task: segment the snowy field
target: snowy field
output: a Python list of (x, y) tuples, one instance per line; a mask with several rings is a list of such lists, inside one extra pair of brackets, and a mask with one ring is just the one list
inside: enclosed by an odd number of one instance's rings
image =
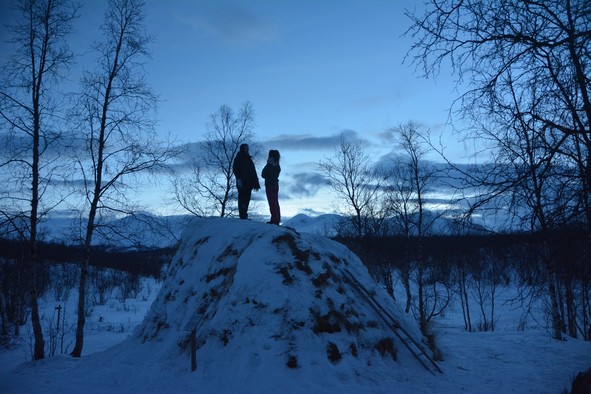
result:
[[(0, 351), (0, 393), (181, 393), (186, 392), (241, 393), (361, 393), (568, 393), (573, 376), (591, 367), (591, 343), (573, 339), (556, 342), (542, 325), (547, 323), (540, 308), (525, 320), (522, 308), (503, 302), (514, 298), (516, 288), (505, 287), (497, 300), (496, 314), (498, 318), (495, 332), (465, 332), (460, 307), (451, 307), (444, 316), (437, 318), (433, 327), (443, 358), (438, 364), (444, 373), (430, 373), (401, 352), (395, 362), (374, 352), (354, 358), (343, 353), (343, 358), (333, 363), (320, 358), (314, 344), (322, 337), (336, 341), (358, 340), (360, 345), (372, 335), (361, 333), (316, 334), (286, 326), (285, 321), (295, 321), (298, 313), (307, 311), (320, 298), (293, 273), (292, 278), (301, 285), (296, 294), (286, 292), (286, 286), (273, 282), (273, 271), (264, 271), (264, 267), (285, 261), (285, 252), (280, 249), (265, 251), (263, 246), (292, 234), (289, 230), (256, 223), (240, 223), (228, 232), (218, 220), (186, 232), (183, 243), (164, 284), (143, 278), (141, 291), (136, 298), (121, 301), (115, 290), (105, 305), (95, 305), (87, 321), (83, 357), (75, 360), (66, 354), (72, 347), (72, 335), (52, 345), (58, 355), (36, 362), (30, 362), (31, 329), (23, 326), (22, 341)], [(201, 243), (213, 259), (237, 271), (214, 313), (209, 312), (203, 349), (197, 352), (198, 370), (191, 373), (189, 352), (175, 351), (178, 335), (182, 334), (181, 324), (192, 300), (180, 302), (183, 291), (195, 295), (199, 278), (203, 278), (203, 253), (196, 257), (195, 246)], [(317, 235), (295, 240), (315, 250), (319, 256), (338, 256), (369, 288), (368, 275), (344, 249)], [(56, 325), (58, 305), (66, 317), (66, 327), (74, 331), (76, 292), (72, 290), (67, 302), (56, 302), (49, 293), (41, 302), (44, 323)], [(345, 290), (331, 293), (332, 300), (342, 294), (344, 301), (358, 308), (359, 317), (371, 314)], [(286, 343), (298, 358), (298, 368), (287, 368), (283, 362)], [(263, 311), (265, 297), (286, 315), (283, 320)], [(231, 326), (233, 330), (225, 344), (212, 339), (214, 333)], [(401, 323), (414, 333), (418, 331), (411, 317), (399, 316)], [(250, 305), (236, 304), (235, 291), (243, 296), (246, 290)], [(230, 247), (243, 252), (223, 254), (233, 256), (231, 261), (222, 260), (220, 253)], [(155, 330), (154, 320), (165, 319), (171, 327)], [(252, 266), (252, 255), (266, 262), (259, 267)], [(378, 296), (383, 298), (384, 290), (376, 289)], [(312, 324), (301, 319), (303, 328)], [(473, 322), (478, 323), (478, 315), (473, 315)], [(401, 309), (393, 304), (392, 311)]]

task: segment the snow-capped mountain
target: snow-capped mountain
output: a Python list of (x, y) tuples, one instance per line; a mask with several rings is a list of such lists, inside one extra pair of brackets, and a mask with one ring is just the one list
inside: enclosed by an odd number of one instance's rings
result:
[[(112, 246), (118, 248), (165, 248), (177, 245), (186, 226), (194, 217), (189, 215), (159, 216), (144, 213), (130, 216), (108, 220), (100, 222), (93, 236), (93, 244)], [(287, 218), (282, 222), (282, 226), (291, 228), (301, 233), (308, 233), (332, 237), (336, 235), (343, 230), (350, 234), (354, 234), (351, 222), (344, 217), (336, 214), (325, 214), (317, 216), (309, 216), (305, 214), (299, 214), (291, 218)], [(79, 244), (85, 231), (85, 222), (79, 218), (71, 215), (62, 215), (58, 213), (52, 213), (40, 223), (40, 241), (70, 244)], [(431, 229), (432, 234), (448, 234), (453, 225), (447, 218), (438, 218), (434, 223)], [(253, 216), (252, 222), (265, 223), (268, 217)], [(470, 231), (478, 231), (479, 227), (475, 225)], [(350, 228), (347, 232), (346, 227)]]

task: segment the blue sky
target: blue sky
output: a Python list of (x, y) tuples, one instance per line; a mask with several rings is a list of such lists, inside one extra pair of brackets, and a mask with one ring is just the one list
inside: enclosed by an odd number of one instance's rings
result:
[(260, 139), (289, 139), (305, 136), (327, 137), (348, 129), (363, 134), (376, 134), (399, 123), (412, 119), (435, 125), (446, 122), (452, 86), (419, 79), (408, 66), (401, 63), (411, 40), (400, 37), (409, 25), (403, 9), (413, 6), (413, 2), (377, 1), (166, 1), (147, 1), (148, 23), (157, 38), (149, 70), (155, 87), (164, 101), (161, 106), (162, 128), (171, 129), (182, 138), (193, 139), (199, 132), (208, 116), (224, 103), (236, 108), (248, 99), (257, 111), (257, 133)]
[[(404, 14), (405, 10), (420, 7), (420, 1), (354, 0), (347, 1), (229, 0), (146, 0), (146, 29), (156, 39), (152, 46), (152, 59), (147, 66), (148, 80), (161, 99), (158, 116), (159, 128), (163, 135), (170, 133), (181, 142), (198, 142), (203, 138), (208, 117), (224, 104), (236, 110), (247, 100), (252, 104), (256, 114), (256, 136), (266, 149), (279, 149), (282, 154), (282, 166), (280, 200), (284, 217), (301, 213), (332, 212), (334, 199), (326, 189), (318, 185), (317, 162), (331, 156), (342, 132), (364, 141), (371, 157), (377, 159), (396, 148), (386, 130), (411, 120), (420, 122), (433, 131), (444, 135), (455, 155), (462, 154), (452, 140), (451, 127), (447, 125), (449, 108), (457, 94), (450, 76), (443, 73), (435, 81), (422, 79), (412, 66), (402, 62), (411, 42), (411, 37), (401, 37), (411, 22)], [(73, 49), (81, 55), (92, 41), (100, 39), (98, 31), (107, 1), (93, 0), (83, 6), (72, 43)], [(153, 190), (142, 196), (150, 196), (149, 203), (159, 205), (166, 199), (165, 187), (160, 185), (161, 192)], [(266, 215), (266, 203), (262, 192), (254, 198), (262, 199), (258, 210)], [(78, 67), (84, 67), (84, 56), (79, 56)], [(71, 78), (76, 81), (79, 77), (75, 68)], [(259, 172), (265, 162), (260, 157)]]

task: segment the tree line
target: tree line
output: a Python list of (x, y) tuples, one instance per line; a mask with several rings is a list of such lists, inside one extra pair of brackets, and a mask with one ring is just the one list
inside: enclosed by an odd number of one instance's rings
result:
[[(453, 234), (428, 235), (420, 239), (414, 237), (410, 239), (402, 235), (357, 237), (353, 235), (337, 235), (336, 240), (346, 245), (360, 257), (373, 277), (407, 312), (415, 317), (426, 336), (431, 338), (430, 324), (435, 317), (445, 314), (453, 298), (461, 308), (466, 331), (494, 331), (498, 317), (495, 313), (495, 305), (504, 289), (511, 286), (518, 289), (518, 295), (509, 301), (513, 306), (523, 308), (523, 325), (532, 314), (533, 304), (542, 305), (547, 313), (551, 311), (547, 289), (547, 275), (539, 247), (542, 233), (510, 232), (509, 233)], [(550, 235), (551, 252), (557, 262), (556, 274), (559, 279), (557, 289), (562, 335), (591, 341), (591, 268), (588, 263), (585, 252), (586, 236), (580, 227), (575, 226), (553, 231)], [(424, 263), (419, 271), (417, 255), (420, 243)]]
[[(93, 258), (89, 270), (90, 283), (93, 290), (88, 299), (98, 298), (95, 302), (101, 305), (106, 301), (106, 292), (118, 286), (122, 292), (138, 287), (140, 277), (150, 277), (159, 279), (163, 268), (171, 259), (176, 249), (175, 247), (153, 249), (119, 250), (96, 245), (93, 249)], [(23, 284), (27, 280), (23, 262), (27, 255), (27, 245), (20, 240), (0, 238), (0, 337), (20, 336), (20, 326), (25, 324), (30, 316), (30, 310), (26, 307), (30, 302), (30, 295)], [(57, 301), (67, 300), (71, 290), (79, 286), (79, 274), (76, 276), (76, 268), (84, 252), (82, 245), (66, 245), (62, 243), (49, 243), (41, 241), (38, 244), (38, 258), (40, 262), (35, 276), (37, 293), (41, 297), (51, 291)], [(121, 297), (134, 295), (124, 293)]]
[[(171, 259), (176, 249), (175, 247), (159, 248), (145, 248), (134, 250), (125, 250), (115, 249), (102, 245), (93, 246), (93, 258), (90, 265), (97, 267), (116, 269), (146, 277), (160, 278), (163, 266)], [(39, 241), (38, 246), (38, 254), (39, 260), (44, 262), (42, 266), (67, 263), (75, 263), (80, 260), (83, 255), (83, 247), (79, 245), (68, 245), (61, 243)], [(26, 247), (21, 240), (0, 238), (0, 258), (7, 264), (22, 266), (19, 262), (26, 254)]]

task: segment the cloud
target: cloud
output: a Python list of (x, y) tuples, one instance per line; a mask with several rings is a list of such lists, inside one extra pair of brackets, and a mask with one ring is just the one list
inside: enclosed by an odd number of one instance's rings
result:
[(187, 24), (192, 26), (206, 35), (228, 45), (241, 45), (265, 42), (273, 42), (279, 40), (279, 29), (272, 23), (251, 10), (237, 4), (220, 4), (210, 8), (201, 9), (197, 18), (189, 20), (186, 15), (179, 16), (178, 19)]
[(377, 136), (383, 141), (388, 144), (393, 144), (397, 142), (396, 129), (392, 127), (393, 128), (388, 128), (388, 129), (378, 133)]
[(196, 163), (203, 163), (207, 153), (203, 148), (200, 142), (190, 142), (192, 143), (187, 143), (180, 146), (178, 148), (182, 153), (180, 154), (171, 161), (165, 165), (166, 168), (164, 172), (172, 171), (174, 173), (178, 175), (185, 173), (192, 170)]
[(319, 151), (330, 150), (339, 145), (341, 141), (341, 136), (343, 136), (350, 141), (359, 141), (363, 143), (367, 143), (367, 141), (359, 137), (359, 135), (356, 131), (348, 129), (343, 129), (340, 133), (328, 136), (320, 137), (309, 134), (283, 134), (274, 139), (268, 140), (263, 143), (266, 146), (272, 146), (276, 149), (293, 150), (297, 151), (298, 150)]
[(302, 196), (309, 197), (313, 196), (318, 192), (321, 187), (326, 186), (327, 183), (325, 178), (321, 175), (316, 173), (300, 173), (292, 175), (293, 180), (287, 187), (287, 191), (289, 195), (294, 196)]
[[(81, 155), (85, 150), (85, 141), (73, 134), (48, 133), (42, 135), (40, 141), (41, 158), (43, 162), (51, 162), (61, 158), (74, 158)], [(11, 132), (0, 132), (0, 160), (3, 161), (9, 158), (27, 161), (32, 161), (33, 141), (31, 137), (21, 132)]]
[[(435, 195), (446, 196), (442, 199), (449, 199), (462, 191), (466, 192), (472, 190), (473, 186), (467, 185), (467, 174), (475, 175), (478, 173), (487, 173), (488, 164), (443, 163), (425, 159), (420, 161), (421, 170), (424, 176), (426, 171), (432, 173), (431, 177), (424, 186), (427, 188), (429, 196), (427, 197), (430, 202), (436, 204), (444, 201)], [(382, 156), (374, 163), (375, 167), (383, 173), (387, 174), (400, 162), (404, 163), (408, 161), (408, 157), (401, 153), (391, 152)]]

